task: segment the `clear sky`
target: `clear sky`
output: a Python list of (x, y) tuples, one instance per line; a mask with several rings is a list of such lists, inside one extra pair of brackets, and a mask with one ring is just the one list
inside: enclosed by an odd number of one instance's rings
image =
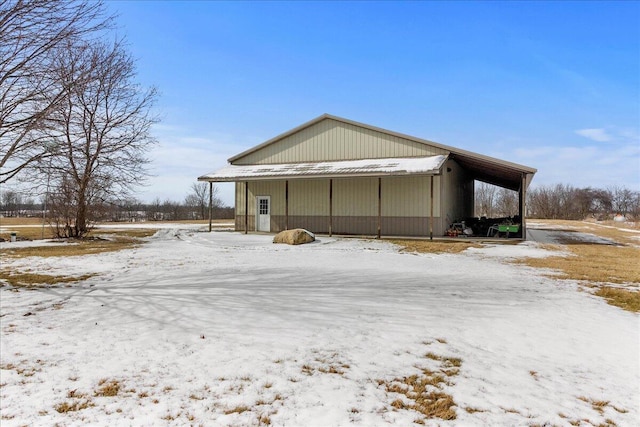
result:
[[(225, 166), (227, 158), (327, 112), (334, 115), (537, 168), (532, 186), (560, 183), (596, 187), (619, 185), (640, 190), (640, 2), (227, 2), (107, 2), (108, 10), (118, 13), (118, 35), (125, 36), (138, 63), (140, 83), (159, 87), (161, 95), (157, 109), (163, 121), (153, 129), (160, 143), (152, 153), (154, 177), (138, 196), (141, 200), (182, 200), (197, 177)], [(232, 185), (221, 188), (224, 202), (233, 205)]]

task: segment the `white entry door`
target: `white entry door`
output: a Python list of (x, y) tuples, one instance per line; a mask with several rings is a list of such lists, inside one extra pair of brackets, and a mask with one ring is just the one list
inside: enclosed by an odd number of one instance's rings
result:
[(256, 196), (256, 231), (270, 232), (270, 196)]

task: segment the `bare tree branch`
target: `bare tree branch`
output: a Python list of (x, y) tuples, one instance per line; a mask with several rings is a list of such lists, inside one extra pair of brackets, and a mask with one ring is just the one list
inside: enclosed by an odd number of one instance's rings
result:
[[(192, 192), (185, 197), (184, 205), (196, 211), (198, 215), (198, 219), (203, 219), (207, 218), (209, 201), (209, 184), (205, 182), (193, 183), (191, 187)], [(213, 193), (212, 202), (212, 207), (215, 208), (222, 207), (222, 201), (218, 198), (219, 189), (214, 185), (212, 188)]]
[[(0, 0), (0, 184), (15, 177), (31, 164), (43, 160), (47, 155), (44, 143), (45, 139), (41, 132), (44, 122), (51, 112), (63, 99), (69, 86), (76, 84), (75, 80), (66, 81), (62, 87), (52, 75), (52, 61), (56, 59), (54, 54), (62, 45), (75, 43), (82, 39), (89, 40), (112, 25), (113, 17), (105, 15), (102, 2), (86, 0), (76, 1), (28, 0)], [(76, 74), (77, 79), (83, 79), (83, 74)]]

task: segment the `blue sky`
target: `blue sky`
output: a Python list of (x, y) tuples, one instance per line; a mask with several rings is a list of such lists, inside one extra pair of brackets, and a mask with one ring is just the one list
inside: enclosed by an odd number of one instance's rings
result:
[[(197, 177), (224, 166), (229, 157), (320, 115), (327, 113), (538, 168), (533, 186), (559, 183), (597, 187), (620, 185), (640, 190), (640, 2), (175, 2), (107, 2), (108, 10), (118, 13), (118, 35), (125, 36), (138, 65), (140, 83), (157, 86), (162, 94), (156, 109), (163, 121), (153, 130), (160, 143), (152, 153), (154, 176), (139, 194), (140, 200), (165, 199), (182, 200)], [(232, 186), (221, 188), (223, 201), (233, 204)]]

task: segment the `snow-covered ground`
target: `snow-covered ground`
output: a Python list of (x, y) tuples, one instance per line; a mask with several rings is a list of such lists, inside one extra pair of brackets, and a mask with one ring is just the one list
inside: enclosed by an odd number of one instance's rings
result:
[[(390, 406), (399, 395), (388, 392), (381, 382), (416, 374), (431, 362), (426, 353), (461, 358), (460, 372), (443, 389), (456, 400), (456, 421), (426, 420), (427, 425), (464, 426), (592, 425), (610, 420), (619, 426), (637, 426), (640, 419), (640, 317), (609, 305), (567, 281), (554, 280), (531, 268), (504, 261), (514, 257), (550, 255), (534, 241), (513, 245), (492, 245), (458, 254), (409, 254), (386, 242), (322, 237), (317, 242), (301, 246), (273, 245), (269, 235), (167, 229), (159, 231), (147, 244), (130, 250), (81, 257), (2, 259), (2, 268), (69, 275), (99, 273), (78, 285), (29, 291), (0, 288), (0, 422), (1, 426), (158, 425), (253, 426), (270, 423), (275, 426), (409, 426), (421, 418), (415, 412)], [(109, 384), (118, 391), (115, 396), (101, 396)], [(65, 403), (69, 412), (57, 412)]]
[[(102, 223), (95, 226), (97, 230), (105, 229), (106, 230), (111, 230), (115, 229), (119, 230), (128, 229), (176, 229), (177, 226), (181, 230), (199, 230), (203, 231), (208, 230), (208, 224), (196, 223), (157, 222), (153, 221), (148, 222), (114, 223)], [(220, 221), (212, 223), (212, 227), (216, 229), (225, 229), (231, 231), (234, 227), (233, 219), (228, 221)]]

